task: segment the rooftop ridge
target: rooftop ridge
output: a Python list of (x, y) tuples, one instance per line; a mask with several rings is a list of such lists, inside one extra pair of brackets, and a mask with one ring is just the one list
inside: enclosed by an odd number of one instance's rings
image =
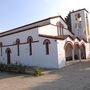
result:
[(84, 10), (88, 13), (90, 12), (85, 8), (82, 9), (80, 9), (73, 11), (71, 11), (70, 14), (73, 13)]

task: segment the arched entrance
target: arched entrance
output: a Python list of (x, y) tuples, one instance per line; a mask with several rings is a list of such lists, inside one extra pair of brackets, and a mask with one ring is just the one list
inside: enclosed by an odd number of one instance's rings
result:
[(74, 58), (75, 60), (79, 60), (79, 44), (77, 43), (75, 44), (74, 45)]
[(11, 55), (10, 57), (11, 49), (9, 48), (6, 49), (7, 59), (7, 64), (11, 64)]
[(73, 57), (72, 53), (73, 47), (71, 42), (67, 42), (65, 45), (65, 53), (66, 61), (71, 61), (73, 59), (72, 55)]
[(81, 59), (86, 59), (86, 56), (85, 45), (83, 44), (82, 43), (80, 48), (81, 50)]

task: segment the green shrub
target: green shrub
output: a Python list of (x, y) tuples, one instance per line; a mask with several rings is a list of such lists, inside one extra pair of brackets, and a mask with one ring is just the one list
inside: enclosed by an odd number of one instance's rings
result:
[(42, 71), (44, 71), (40, 68), (36, 67), (26, 67), (20, 64), (11, 64), (7, 65), (7, 64), (0, 63), (0, 71), (3, 72), (7, 72), (20, 73), (27, 74), (35, 76), (39, 76), (43, 75)]
[(0, 71), (9, 72), (21, 73), (25, 73), (25, 66), (22, 66), (21, 64), (19, 65), (14, 64), (16, 65), (12, 64), (9, 65), (0, 63)]
[(36, 68), (33, 73), (34, 76), (39, 76), (43, 75), (42, 70), (43, 69), (37, 68)]

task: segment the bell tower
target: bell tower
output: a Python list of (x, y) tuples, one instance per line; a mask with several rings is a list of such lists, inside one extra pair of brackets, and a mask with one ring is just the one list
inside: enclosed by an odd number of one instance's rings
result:
[(71, 12), (71, 25), (72, 31), (76, 37), (82, 38), (86, 38), (84, 39), (88, 40), (88, 35), (90, 34), (89, 27), (89, 23), (88, 16), (89, 12), (84, 8), (85, 9), (81, 9), (74, 11)]

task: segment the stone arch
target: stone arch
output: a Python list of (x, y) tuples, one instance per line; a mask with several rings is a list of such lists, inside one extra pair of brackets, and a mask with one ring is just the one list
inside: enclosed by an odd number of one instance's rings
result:
[(75, 60), (79, 60), (79, 51), (80, 47), (78, 42), (75, 42), (74, 45), (74, 58)]
[(86, 59), (86, 48), (84, 43), (81, 43), (80, 47), (81, 53), (81, 59)]
[(72, 49), (73, 51), (73, 46), (72, 42), (69, 41), (65, 43), (64, 50), (65, 48), (65, 53), (66, 61), (68, 61), (73, 60)]
[(64, 46), (64, 50), (69, 43), (73, 49), (73, 43), (69, 41), (67, 41)]

